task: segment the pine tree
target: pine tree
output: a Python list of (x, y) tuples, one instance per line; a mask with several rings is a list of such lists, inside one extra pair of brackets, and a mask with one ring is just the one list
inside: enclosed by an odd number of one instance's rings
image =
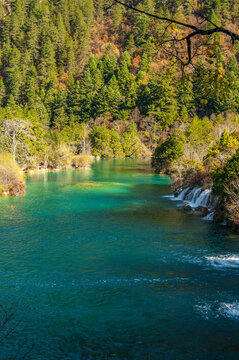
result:
[(76, 117), (77, 121), (87, 121), (90, 119), (92, 111), (92, 104), (94, 97), (94, 86), (89, 68), (86, 68), (83, 78), (81, 82), (77, 82), (72, 91), (68, 96), (68, 115), (72, 114)]
[(193, 106), (194, 108), (193, 95), (193, 86), (191, 78), (191, 76), (185, 76), (178, 82), (177, 91), (178, 107), (179, 117), (181, 122), (187, 122), (188, 117), (191, 112), (192, 114)]
[[(136, 45), (141, 46), (145, 42), (150, 20), (148, 16), (140, 13), (135, 12), (133, 16), (134, 16), (134, 26), (133, 28), (134, 38)], [(141, 10), (144, 10), (144, 6), (141, 4), (137, 7)]]
[(126, 51), (125, 51), (122, 56), (117, 73), (117, 77), (121, 94), (125, 96), (127, 95), (127, 91), (130, 86), (130, 84), (132, 81), (132, 76), (131, 78), (129, 69), (131, 65), (131, 58), (128, 52)]
[(48, 83), (52, 77), (52, 75), (56, 74), (56, 70), (55, 53), (53, 42), (51, 40), (48, 36), (43, 36), (42, 40), (41, 41), (42, 45), (41, 50), (41, 62), (39, 66), (39, 73), (43, 85), (46, 85), (47, 81)]
[(3, 80), (3, 79), (4, 78), (0, 77), (0, 107), (4, 105), (5, 95), (6, 97), (6, 91), (5, 86)]
[(77, 62), (80, 67), (84, 67), (87, 63), (89, 58), (90, 48), (90, 35), (91, 33), (90, 28), (86, 22), (85, 18), (81, 9), (77, 11), (74, 27), (75, 29), (74, 38), (76, 53), (76, 58)]
[(99, 95), (96, 96), (93, 107), (93, 112), (95, 115), (105, 114), (109, 113), (114, 117), (112, 118), (116, 118), (119, 113), (119, 108), (121, 101), (122, 98), (120, 92), (119, 93), (119, 88), (117, 80), (115, 76), (113, 76), (108, 84), (109, 85), (104, 85), (100, 91)]
[(238, 112), (239, 108), (239, 71), (236, 58), (233, 54), (230, 58), (226, 68), (226, 72), (225, 75), (227, 83), (228, 90), (227, 92), (227, 96), (225, 100), (226, 102), (226, 106), (230, 111), (234, 111)]
[(67, 103), (67, 92), (65, 89), (61, 88), (56, 94), (54, 100), (51, 105), (52, 121), (52, 126), (57, 129), (61, 131), (68, 122), (68, 117), (66, 113)]
[(114, 56), (104, 55), (100, 62), (99, 63), (99, 68), (101, 72), (104, 79), (104, 82), (107, 83), (111, 78), (114, 74), (116, 70), (117, 64), (117, 58)]
[(125, 8), (122, 6), (118, 4), (116, 4), (113, 9), (112, 20), (112, 31), (114, 32), (118, 31), (120, 26), (122, 23), (123, 15), (125, 11)]
[(36, 95), (39, 89), (38, 87), (37, 78), (37, 71), (35, 67), (36, 66), (31, 65), (30, 69), (27, 74), (23, 94), (24, 103), (28, 103), (31, 108), (34, 104), (36, 99)]
[(178, 106), (176, 93), (175, 78), (174, 79), (175, 74), (174, 70), (171, 66), (165, 73), (158, 75), (153, 76), (145, 90), (141, 96), (146, 96), (147, 108), (147, 114), (153, 114), (163, 129), (173, 125), (177, 119), (178, 115)]

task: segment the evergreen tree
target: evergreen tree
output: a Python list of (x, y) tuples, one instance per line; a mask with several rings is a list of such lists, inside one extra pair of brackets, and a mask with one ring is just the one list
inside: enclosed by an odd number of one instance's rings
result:
[(177, 91), (178, 109), (179, 117), (181, 122), (187, 122), (188, 117), (192, 112), (194, 104), (193, 99), (193, 85), (190, 76), (184, 76), (178, 84)]
[(228, 91), (227, 92), (227, 96), (225, 100), (226, 104), (226, 108), (232, 111), (234, 111), (238, 112), (239, 108), (239, 71), (236, 58), (233, 54), (230, 58), (226, 68), (225, 78), (226, 76), (227, 87)]
[(109, 81), (114, 74), (116, 70), (117, 64), (117, 58), (114, 56), (104, 55), (100, 62), (99, 63), (99, 68), (101, 72), (105, 82), (106, 83)]
[(6, 95), (6, 91), (5, 86), (3, 80), (2, 76), (1, 78), (0, 76), (0, 106), (3, 106), (4, 104), (5, 97)]
[[(144, 113), (149, 114), (153, 114), (163, 129), (173, 125), (178, 117), (178, 109), (177, 96), (175, 84), (175, 74), (173, 68), (169, 68), (165, 73), (158, 75), (154, 75), (150, 80), (148, 85), (144, 89), (139, 99), (139, 105)], [(140, 106), (140, 102), (143, 97), (145, 99), (142, 107)]]

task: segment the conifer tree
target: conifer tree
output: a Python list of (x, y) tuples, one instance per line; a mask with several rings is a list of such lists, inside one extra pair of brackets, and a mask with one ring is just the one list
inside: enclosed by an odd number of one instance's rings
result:
[(173, 68), (169, 68), (165, 73), (158, 75), (154, 75), (150, 80), (148, 85), (144, 89), (139, 100), (145, 97), (145, 108), (142, 109), (144, 113), (149, 114), (153, 114), (163, 129), (173, 125), (176, 120), (178, 116), (178, 106), (176, 93), (175, 80), (175, 73)]
[(99, 63), (99, 68), (101, 72), (105, 82), (106, 83), (109, 81), (114, 74), (116, 70), (117, 64), (117, 58), (114, 56), (104, 55), (100, 62)]
[(4, 100), (6, 95), (6, 91), (5, 86), (3, 80), (2, 76), (1, 78), (0, 76), (0, 106), (3, 106), (4, 104)]

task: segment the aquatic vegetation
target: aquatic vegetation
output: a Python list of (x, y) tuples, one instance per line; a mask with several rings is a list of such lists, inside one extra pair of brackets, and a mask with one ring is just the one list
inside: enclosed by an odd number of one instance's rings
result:
[(101, 187), (102, 185), (103, 184), (91, 183), (76, 183), (78, 184), (74, 184), (74, 186), (81, 187), (93, 187), (91, 188), (97, 187)]

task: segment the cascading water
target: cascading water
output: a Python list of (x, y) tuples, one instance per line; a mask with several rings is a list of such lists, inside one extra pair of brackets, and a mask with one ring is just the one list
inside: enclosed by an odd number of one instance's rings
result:
[(194, 209), (198, 207), (202, 207), (206, 208), (210, 211), (208, 215), (203, 219), (207, 220), (213, 220), (213, 217), (215, 212), (215, 208), (218, 203), (218, 198), (212, 195), (212, 191), (211, 189), (207, 189), (194, 187), (194, 188), (190, 187), (186, 187), (188, 188), (183, 189), (176, 198), (178, 200), (184, 201), (187, 205), (190, 205), (192, 209)]
[(214, 197), (212, 197), (212, 192), (210, 189), (196, 188), (187, 188), (182, 190), (177, 197), (178, 200), (181, 200), (187, 202), (190, 206), (194, 208), (200, 206), (206, 207), (208, 208), (212, 208), (211, 204), (212, 205), (215, 206), (218, 200)]
[(183, 189), (179, 194), (177, 197), (178, 200), (184, 200), (185, 198), (185, 196), (190, 189), (190, 187), (186, 187), (188, 188)]
[(208, 207), (211, 193), (211, 190), (207, 190), (209, 189), (202, 191), (199, 196), (195, 198), (195, 200), (191, 202), (192, 205), (190, 206), (195, 207), (201, 206), (205, 207)]
[(192, 191), (190, 191), (186, 197), (187, 202), (188, 202), (193, 206), (200, 197), (200, 195), (202, 191), (202, 189), (200, 188), (193, 188)]
[(206, 216), (202, 219), (209, 221), (213, 221), (214, 215), (215, 215), (215, 211), (210, 212), (207, 216)]

